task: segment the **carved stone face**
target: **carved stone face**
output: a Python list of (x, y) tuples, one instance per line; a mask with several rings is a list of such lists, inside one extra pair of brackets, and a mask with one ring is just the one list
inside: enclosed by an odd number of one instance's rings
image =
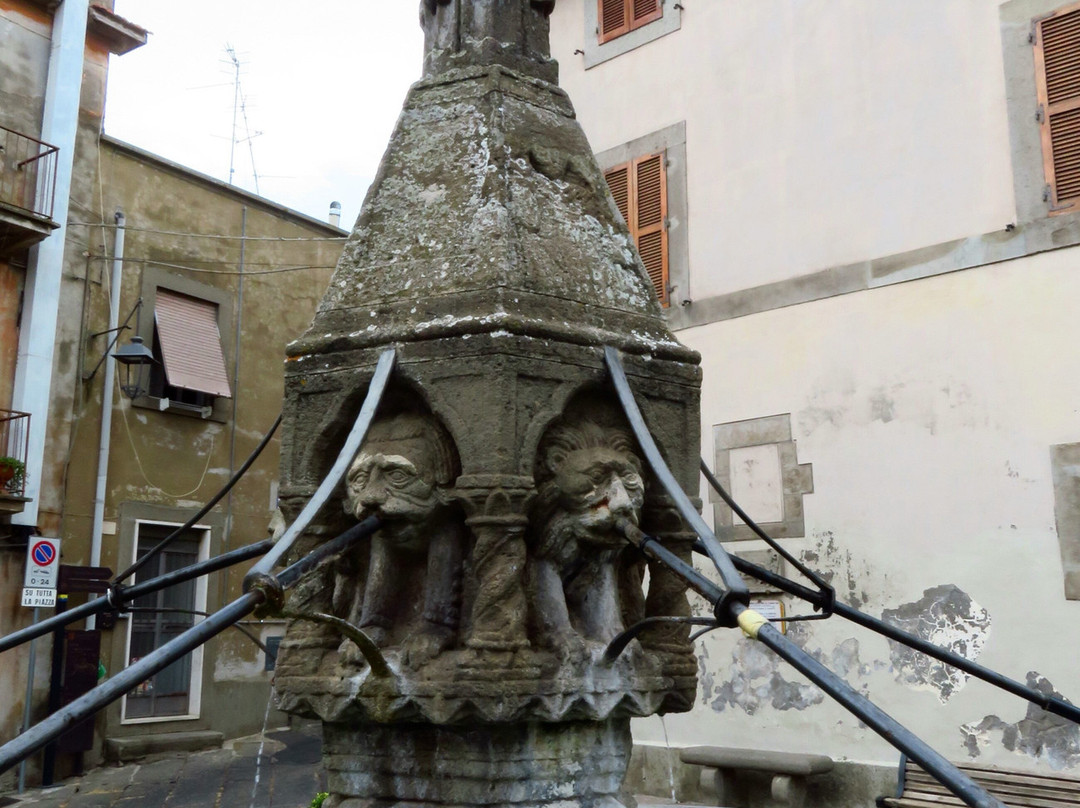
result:
[(445, 494), (451, 473), (449, 456), (443, 438), (432, 425), (417, 417), (402, 416), (373, 426), (369, 439), (349, 469), (346, 480), (349, 511), (360, 520), (374, 514), (385, 521), (384, 530), (394, 534), (402, 544), (421, 540), (425, 528), (446, 502)]
[(613, 449), (596, 447), (574, 450), (561, 457), (552, 458), (554, 471), (553, 483), (558, 487), (560, 508), (578, 523), (580, 533), (590, 534), (594, 540), (610, 532), (618, 518), (626, 518), (636, 525), (644, 499), (644, 483), (635, 457)]

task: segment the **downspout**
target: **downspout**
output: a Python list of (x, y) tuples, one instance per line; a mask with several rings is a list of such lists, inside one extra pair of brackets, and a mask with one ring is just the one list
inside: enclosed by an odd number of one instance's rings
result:
[[(99, 451), (93, 514), (89, 565), (93, 567), (100, 566), (103, 527), (111, 437), (111, 427), (115, 381), (116, 361), (110, 353), (105, 359)], [(110, 302), (108, 327), (110, 335), (117, 334), (119, 315), (126, 218), (119, 208), (115, 214), (116, 225), (112, 268), (110, 278)], [(96, 617), (92, 615), (86, 621), (87, 630), (96, 628)]]
[(38, 523), (57, 325), (74, 157), (78, 127), (89, 0), (64, 0), (54, 15), (41, 136), (42, 140), (58, 147), (53, 217), (60, 227), (31, 250), (26, 276), (24, 312), (21, 327), (12, 401), (13, 409), (31, 413), (27, 465), (31, 472), (27, 477), (25, 495), (30, 498), (21, 514), (12, 515), (12, 523), (33, 526)]

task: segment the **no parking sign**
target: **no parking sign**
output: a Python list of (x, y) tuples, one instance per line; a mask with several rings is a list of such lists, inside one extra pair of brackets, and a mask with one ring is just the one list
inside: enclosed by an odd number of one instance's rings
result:
[(60, 552), (60, 539), (32, 537), (28, 545), (26, 571), (21, 605), (29, 607), (54, 607), (56, 603), (56, 591)]

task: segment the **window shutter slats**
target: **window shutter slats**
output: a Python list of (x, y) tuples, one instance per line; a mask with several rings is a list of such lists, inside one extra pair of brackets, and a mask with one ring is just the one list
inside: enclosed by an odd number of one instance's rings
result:
[(1080, 5), (1074, 4), (1037, 22), (1034, 52), (1038, 100), (1042, 109), (1041, 132), (1045, 175), (1050, 191), (1050, 213), (1072, 208), (1080, 197)]
[(632, 24), (635, 26), (643, 24), (659, 17), (663, 14), (660, 0), (632, 0)]
[(1055, 104), (1080, 95), (1080, 10), (1075, 10), (1042, 21), (1042, 41), (1045, 77), (1048, 103)]
[(156, 293), (154, 311), (166, 378), (172, 386), (216, 396), (232, 397), (225, 365), (217, 319), (217, 306), (213, 303), (192, 298), (159, 288)]
[(1053, 147), (1053, 164), (1057, 199), (1067, 199), (1080, 196), (1080, 109), (1075, 109), (1052, 117), (1050, 124)]
[(630, 173), (628, 163), (604, 173), (605, 177), (620, 213), (627, 224), (631, 222), (629, 211), (629, 177)]
[(638, 161), (635, 167), (636, 171), (637, 197), (637, 227), (642, 230), (662, 223), (664, 213), (662, 179), (662, 155), (655, 155)]
[(664, 231), (656, 231), (651, 233), (641, 235), (638, 240), (638, 250), (643, 263), (659, 299), (665, 306), (667, 302), (666, 288), (667, 284), (666, 259), (664, 245)]
[(600, 41), (603, 42), (627, 32), (630, 28), (630, 21), (627, 11), (627, 0), (599, 0), (599, 26)]
[(616, 204), (627, 225), (661, 305), (668, 305), (668, 254), (665, 220), (667, 215), (666, 194), (665, 154), (662, 152), (645, 156), (607, 170), (604, 175)]
[(598, 37), (601, 44), (663, 17), (663, 6), (661, 0), (598, 0)]

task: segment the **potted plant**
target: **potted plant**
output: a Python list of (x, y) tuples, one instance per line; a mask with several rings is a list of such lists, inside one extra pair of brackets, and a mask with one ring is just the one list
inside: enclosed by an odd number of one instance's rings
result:
[(16, 458), (8, 456), (0, 456), (0, 488), (10, 491), (21, 491), (25, 477), (25, 464), (20, 460)]

